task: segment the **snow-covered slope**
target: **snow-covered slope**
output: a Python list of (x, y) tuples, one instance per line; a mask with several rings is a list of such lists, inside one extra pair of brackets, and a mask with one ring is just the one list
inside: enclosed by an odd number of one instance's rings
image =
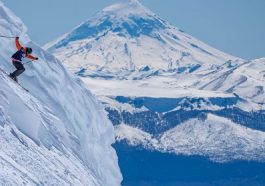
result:
[[(22, 21), (0, 2), (0, 27), (1, 35), (14, 36), (20, 36), (22, 44), (33, 47), (34, 55), (38, 56), (39, 60), (33, 63), (26, 65), (26, 72), (19, 77), (19, 82), (30, 91), (27, 92), (12, 81), (0, 70), (0, 164), (1, 168), (0, 173), (0, 184), (5, 185), (9, 184), (14, 185), (87, 185), (120, 185), (122, 177), (118, 166), (117, 157), (115, 152), (111, 145), (114, 141), (114, 131), (112, 126), (107, 117), (103, 108), (92, 94), (88, 91), (80, 80), (73, 77), (67, 72), (59, 61), (38, 46), (31, 42), (27, 34), (27, 30)], [(10, 57), (16, 49), (14, 39), (0, 38), (0, 68), (7, 72), (12, 72), (14, 68), (10, 61)]]
[(222, 161), (241, 160), (249, 160), (264, 161), (265, 155), (265, 132), (250, 129), (232, 122), (224, 118), (209, 114), (204, 120), (194, 119), (189, 120), (164, 133), (161, 137), (158, 138), (147, 133), (139, 129), (134, 128), (124, 124), (117, 126), (117, 141), (125, 140), (130, 144), (134, 146), (143, 145), (148, 149), (157, 150), (164, 152), (173, 152), (177, 154), (188, 155), (196, 155), (209, 156), (212, 160), (222, 162)]
[(235, 68), (231, 68), (231, 69), (224, 72), (222, 71), (216, 72), (213, 76), (203, 78), (196, 83), (196, 87), (202, 89), (206, 89), (210, 90), (227, 92), (231, 93), (235, 93), (258, 103), (263, 103), (264, 105), (265, 99), (264, 85), (265, 79), (265, 59), (256, 59), (258, 60), (249, 61), (242, 64)]

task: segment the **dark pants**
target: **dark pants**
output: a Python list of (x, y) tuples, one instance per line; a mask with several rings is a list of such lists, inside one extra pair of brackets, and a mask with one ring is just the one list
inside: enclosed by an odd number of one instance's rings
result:
[(16, 70), (12, 73), (10, 75), (15, 78), (20, 75), (25, 71), (25, 69), (22, 63), (21, 62), (17, 62), (13, 61), (13, 64), (17, 70)]

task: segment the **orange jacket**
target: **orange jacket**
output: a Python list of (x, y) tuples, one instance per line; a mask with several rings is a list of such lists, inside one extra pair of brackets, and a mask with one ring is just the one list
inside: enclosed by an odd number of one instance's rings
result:
[[(16, 38), (16, 46), (18, 50), (22, 50), (20, 49), (23, 48), (23, 51), (26, 55), (26, 52), (27, 48), (22, 47), (20, 43), (18, 38)], [(29, 54), (28, 53), (25, 57), (32, 60), (36, 60), (37, 58)]]

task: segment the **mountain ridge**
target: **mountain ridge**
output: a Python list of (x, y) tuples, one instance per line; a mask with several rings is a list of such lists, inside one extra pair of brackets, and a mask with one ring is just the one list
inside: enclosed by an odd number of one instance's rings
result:
[[(94, 17), (64, 36), (50, 51), (60, 58), (69, 70), (74, 74), (79, 76), (104, 105), (110, 119), (115, 127), (116, 137), (116, 147), (125, 177), (123, 182), (135, 185), (142, 185), (146, 183), (150, 185), (166, 185), (167, 174), (161, 173), (169, 167), (163, 166), (165, 157), (171, 157), (167, 165), (184, 156), (187, 160), (183, 166), (179, 167), (181, 160), (171, 167), (172, 180), (179, 181), (175, 177), (181, 173), (193, 156), (204, 157), (196, 162), (201, 165), (202, 161), (218, 166), (212, 170), (218, 172), (228, 165), (241, 161), (247, 167), (244, 176), (250, 182), (260, 180), (264, 183), (262, 176), (255, 178), (248, 175), (253, 171), (248, 168), (249, 162), (264, 166), (265, 156), (264, 152), (265, 120), (265, 95), (264, 91), (265, 69), (264, 59), (249, 61), (226, 54), (203, 43), (153, 14), (140, 11), (125, 14), (126, 16), (119, 17), (119, 11), (112, 12), (110, 11), (121, 6), (113, 5), (109, 12), (100, 12)], [(201, 178), (198, 170), (196, 168), (197, 182), (199, 183)], [(241, 176), (241, 166), (235, 165), (234, 169), (238, 169)], [(207, 178), (212, 171), (208, 169), (205, 173)], [(183, 177), (191, 178), (188, 170)], [(233, 180), (228, 185), (236, 185), (237, 181)], [(147, 165), (143, 165), (142, 157), (148, 157), (144, 160)], [(127, 159), (132, 155), (140, 158)], [(218, 175), (214, 180), (223, 177)], [(152, 174), (153, 168), (157, 175)], [(207, 185), (213, 184), (207, 180)], [(146, 175), (145, 180), (141, 175)], [(242, 180), (237, 175), (237, 179)], [(173, 181), (171, 185), (176, 185)], [(84, 35), (80, 30), (84, 31)]]

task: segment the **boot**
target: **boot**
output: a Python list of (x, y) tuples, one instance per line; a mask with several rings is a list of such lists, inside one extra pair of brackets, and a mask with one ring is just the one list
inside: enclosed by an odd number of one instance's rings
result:
[(18, 83), (18, 80), (16, 76), (12, 79), (14, 79), (14, 81)]
[(18, 83), (17, 78), (15, 75), (14, 77), (12, 73), (9, 74), (9, 75), (11, 79), (13, 79), (16, 83), (17, 81)]

